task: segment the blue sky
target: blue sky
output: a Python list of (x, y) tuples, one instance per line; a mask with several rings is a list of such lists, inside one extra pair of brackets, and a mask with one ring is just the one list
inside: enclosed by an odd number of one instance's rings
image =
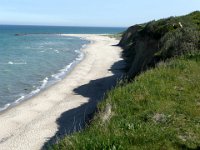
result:
[(141, 23), (152, 20), (172, 16), (177, 16), (186, 14), (196, 10), (200, 10), (200, 0), (136, 0), (72, 0), (0, 0), (0, 24), (10, 24), (33, 25), (52, 25), (75, 26), (113, 26), (126, 27), (130, 26), (134, 24)]

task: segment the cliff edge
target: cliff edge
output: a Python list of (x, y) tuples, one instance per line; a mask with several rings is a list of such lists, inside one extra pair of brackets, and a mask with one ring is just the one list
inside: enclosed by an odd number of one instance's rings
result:
[(152, 21), (144, 24), (136, 25), (132, 26), (125, 31), (119, 44), (124, 50), (123, 57), (127, 63), (126, 69), (128, 77), (133, 78), (141, 72), (151, 67), (155, 66), (157, 62), (164, 61), (167, 59), (185, 54), (190, 54), (190, 55), (195, 53), (200, 52), (200, 12), (196, 11), (188, 15), (179, 17), (171, 17), (166, 19), (162, 19), (157, 21)]

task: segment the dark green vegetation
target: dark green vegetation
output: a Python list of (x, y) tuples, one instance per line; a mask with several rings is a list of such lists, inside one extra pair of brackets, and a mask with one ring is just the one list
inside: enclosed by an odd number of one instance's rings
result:
[[(52, 149), (62, 150), (69, 149), (79, 149), (83, 150), (94, 149), (123, 149), (137, 149), (196, 149), (200, 149), (200, 51), (199, 33), (200, 29), (200, 12), (195, 12), (187, 16), (165, 19), (131, 27), (125, 32), (119, 45), (123, 47), (124, 51), (123, 55), (127, 63), (127, 71), (132, 81), (120, 83), (117, 87), (109, 92), (104, 100), (98, 106), (99, 111), (95, 116), (90, 125), (80, 132), (66, 137), (57, 144), (52, 147)], [(140, 73), (145, 70), (146, 72)]]
[(127, 69), (129, 77), (133, 78), (141, 72), (153, 66), (158, 62), (162, 60), (165, 60), (172, 57), (187, 54), (191, 54), (195, 52), (200, 52), (200, 12), (196, 11), (188, 15), (180, 17), (171, 17), (167, 19), (163, 19), (156, 21), (152, 21), (148, 23), (140, 25), (136, 25), (131, 27), (127, 30), (123, 36), (121, 41), (120, 41), (119, 45), (124, 49), (123, 56), (128, 64), (126, 69)]

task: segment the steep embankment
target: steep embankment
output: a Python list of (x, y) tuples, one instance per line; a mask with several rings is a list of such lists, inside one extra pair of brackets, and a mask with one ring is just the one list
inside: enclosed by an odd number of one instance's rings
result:
[[(123, 56), (127, 63), (126, 69), (130, 79), (134, 79), (134, 81), (128, 82), (124, 82), (108, 93), (103, 102), (99, 104), (99, 112), (94, 118), (90, 125), (83, 131), (72, 135), (65, 138), (51, 148), (54, 149), (62, 150), (69, 149), (79, 149), (83, 150), (94, 149), (136, 149), (134, 150), (143, 149), (200, 149), (200, 59), (200, 42), (199, 38), (200, 24), (200, 12), (195, 12), (189, 15), (181, 17), (173, 17), (157, 21), (153, 21), (145, 24), (132, 26), (124, 33), (119, 45), (124, 48)], [(140, 72), (147, 70), (144, 74)]]
[(171, 17), (167, 19), (163, 19), (156, 21), (152, 21), (145, 24), (137, 25), (130, 27), (124, 34), (121, 41), (120, 41), (119, 45), (124, 49), (123, 56), (127, 63), (127, 70), (129, 77), (133, 78), (134, 77), (141, 72), (154, 65), (158, 62), (175, 56), (179, 56), (185, 54), (190, 54), (195, 52), (199, 52), (200, 46), (200, 12), (196, 11), (188, 15), (180, 17)]

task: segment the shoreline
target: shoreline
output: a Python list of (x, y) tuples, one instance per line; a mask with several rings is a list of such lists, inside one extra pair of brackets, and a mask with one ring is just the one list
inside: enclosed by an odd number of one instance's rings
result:
[[(84, 59), (79, 62), (69, 73), (65, 78), (36, 95), (14, 107), (10, 108), (0, 115), (0, 122), (1, 120), (0, 128), (0, 145), (1, 149), (21, 149), (19, 150), (28, 149), (40, 149), (48, 141), (54, 136), (58, 133), (62, 125), (57, 121), (62, 117), (64, 113), (68, 112), (68, 116), (64, 121), (69, 121), (64, 128), (66, 129), (74, 127), (74, 122), (72, 127), (70, 119), (76, 116), (76, 121), (83, 118), (80, 114), (86, 115), (91, 113), (95, 108), (97, 101), (99, 97), (99, 93), (105, 94), (101, 92), (108, 90), (110, 85), (106, 83), (102, 85), (99, 85), (100, 83), (93, 84), (86, 88), (82, 88), (83, 86), (88, 84), (92, 81), (97, 81), (102, 78), (105, 78), (113, 76), (113, 73), (109, 70), (114, 63), (121, 60), (120, 56), (121, 50), (120, 48), (111, 46), (117, 44), (118, 40), (112, 39), (108, 37), (100, 35), (90, 34), (61, 34), (67, 36), (74, 36), (78, 37), (85, 38), (90, 41), (93, 41), (84, 48), (83, 51), (85, 55)], [(79, 111), (79, 108), (88, 103), (90, 103), (91, 99), (93, 102), (85, 108), (79, 112), (70, 113), (71, 110), (75, 110)], [(81, 89), (82, 91), (77, 92), (77, 89)], [(71, 132), (69, 129), (67, 133)], [(112, 83), (115, 79), (112, 79)]]
[[(53, 86), (64, 79), (65, 78), (66, 78), (68, 74), (70, 74), (77, 65), (83, 61), (85, 57), (85, 53), (84, 53), (83, 49), (87, 48), (87, 46), (93, 42), (88, 40), (86, 40), (90, 42), (87, 44), (82, 45), (82, 47), (78, 50), (79, 56), (73, 60), (70, 64), (66, 65), (65, 67), (60, 69), (56, 74), (53, 74), (47, 77), (46, 77), (42, 80), (42, 84), (35, 89), (31, 91), (27, 94), (22, 96), (11, 103), (9, 103), (0, 108), (0, 115), (4, 113), (8, 110), (12, 109), (12, 108), (17, 106), (26, 101), (36, 96), (42, 92), (46, 90), (52, 86)], [(53, 79), (55, 80), (50, 80), (48, 79), (53, 77), (51, 76), (58, 76), (60, 77)], [(58, 35), (63, 36), (65, 36), (66, 35), (60, 34)], [(65, 70), (61, 72), (60, 72), (61, 70)], [(61, 74), (61, 75), (58, 74), (62, 73)], [(67, 34), (66, 36), (68, 36)]]

